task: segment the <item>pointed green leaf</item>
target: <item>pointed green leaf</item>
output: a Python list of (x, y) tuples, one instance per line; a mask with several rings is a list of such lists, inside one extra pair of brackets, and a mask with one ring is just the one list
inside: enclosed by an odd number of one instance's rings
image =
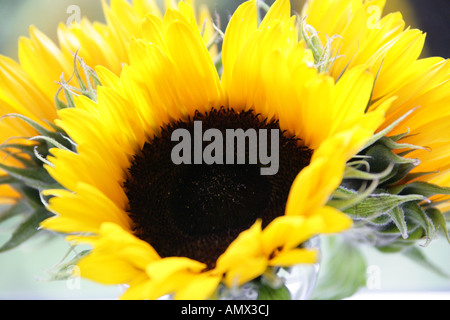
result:
[(420, 195), (409, 195), (401, 196), (385, 193), (381, 194), (375, 194), (371, 195), (365, 199), (355, 206), (345, 211), (348, 215), (355, 219), (372, 219), (384, 214), (388, 213), (397, 207), (405, 203), (413, 201), (420, 201), (424, 200), (424, 197)]
[(420, 181), (416, 181), (400, 187), (393, 190), (401, 194), (420, 194), (426, 197), (431, 197), (435, 195), (450, 195), (450, 187), (443, 187), (429, 183)]
[(5, 221), (10, 218), (11, 218), (20, 214), (26, 213), (30, 211), (30, 207), (28, 205), (25, 201), (18, 201), (16, 204), (6, 207), (6, 209), (2, 211), (0, 211), (0, 223)]
[(430, 208), (425, 211), (425, 212), (429, 218), (430, 217), (433, 222), (435, 227), (437, 230), (441, 230), (445, 235), (448, 242), (450, 243), (450, 240), (448, 228), (446, 219), (442, 212), (435, 208)]
[[(50, 137), (44, 136), (36, 136), (29, 139), (30, 140), (43, 140), (50, 144), (50, 148), (54, 147), (65, 150), (70, 151), (72, 151), (67, 146), (62, 144), (54, 139)], [(66, 144), (70, 143), (68, 142), (68, 140)]]
[(425, 238), (426, 242), (423, 246), (427, 246), (431, 241), (434, 238), (436, 229), (435, 229), (433, 221), (429, 218), (422, 208), (416, 203), (407, 203), (403, 206), (406, 219), (407, 219), (419, 225), (423, 230), (425, 234)]
[(410, 149), (415, 150), (420, 149), (425, 150), (428, 148), (412, 145), (413, 144), (398, 143), (389, 137), (383, 137), (378, 141), (381, 143), (385, 146), (392, 150), (399, 149)]
[(395, 142), (396, 142), (406, 137), (410, 134), (410, 133), (409, 129), (408, 131), (404, 133), (391, 136), (387, 136), (387, 138)]
[(430, 172), (420, 172), (408, 173), (402, 181), (403, 186), (404, 185), (414, 180), (425, 176), (430, 174), (437, 173), (436, 171), (432, 171)]
[(417, 159), (404, 158), (396, 154), (390, 149), (384, 145), (377, 143), (371, 147), (366, 151), (366, 155), (371, 157), (367, 160), (370, 165), (371, 172), (382, 172), (386, 167), (394, 165), (393, 171), (391, 170), (390, 174), (386, 176), (382, 179), (380, 179), (380, 185), (390, 185), (398, 182), (403, 179), (406, 175), (420, 163)]
[(380, 139), (385, 136), (391, 131), (400, 123), (416, 110), (414, 109), (410, 110), (406, 114), (399, 118), (383, 130), (374, 135), (368, 140), (362, 150), (366, 149), (371, 146), (375, 143)]
[(33, 188), (41, 190), (41, 189), (54, 187), (58, 185), (54, 179), (49, 175), (45, 169), (41, 167), (39, 168), (20, 168), (8, 166), (0, 163), (0, 169), (4, 170), (11, 176), (21, 181), (27, 185)]
[(36, 146), (32, 145), (26, 145), (18, 143), (13, 143), (7, 144), (3, 143), (5, 144), (0, 144), (0, 150), (11, 149), (15, 150), (19, 150), (23, 153), (25, 153), (29, 155), (29, 156), (33, 156), (33, 148)]
[(54, 132), (50, 131), (39, 124), (33, 120), (32, 120), (27, 117), (20, 114), (11, 113), (4, 116), (5, 117), (6, 117), (18, 118), (24, 121), (31, 126), (38, 132), (43, 135), (45, 135), (50, 136), (54, 134)]
[[(35, 121), (28, 118), (20, 114), (11, 113), (6, 115), (1, 118), (6, 117), (18, 118), (25, 122), (31, 126), (41, 135), (49, 137), (63, 144), (66, 142), (62, 137), (60, 133), (60, 128), (56, 131), (52, 131), (47, 129)], [(50, 124), (50, 125), (53, 129), (57, 128), (54, 124)]]
[(399, 230), (404, 240), (408, 238), (408, 230), (407, 225), (405, 220), (405, 216), (403, 210), (400, 206), (398, 206), (389, 211), (388, 212), (388, 213), (392, 220)]
[(392, 165), (388, 165), (384, 170), (379, 173), (375, 173), (364, 171), (362, 171), (351, 166), (346, 166), (344, 174), (344, 179), (351, 179), (372, 180), (380, 180), (389, 176), (392, 170), (393, 166), (393, 163)]
[(28, 167), (35, 167), (37, 166), (33, 159), (34, 158), (30, 159), (29, 157), (24, 156), (24, 155), (21, 151), (17, 151), (8, 149), (3, 149), (2, 151), (10, 157), (20, 162), (23, 166)]
[[(376, 172), (380, 172), (390, 164), (388, 163), (403, 164), (410, 164), (417, 165), (420, 163), (417, 159), (405, 158), (401, 157), (396, 154), (392, 152), (392, 150), (385, 146), (381, 144), (377, 144), (372, 147), (367, 151), (366, 155), (370, 156), (375, 161), (368, 160), (371, 165), (371, 169)], [(374, 166), (375, 163), (378, 166)]]
[(10, 239), (0, 247), (0, 253), (10, 250), (17, 247), (23, 243), (36, 234), (39, 230), (39, 226), (42, 221), (50, 217), (52, 215), (42, 207), (37, 210), (31, 215), (21, 224), (19, 226), (13, 233)]
[[(375, 179), (368, 188), (355, 192), (357, 191), (352, 191), (353, 194), (350, 196), (345, 196), (342, 198), (333, 198), (327, 202), (327, 205), (331, 206), (342, 211), (344, 211), (355, 206), (360, 203), (366, 198), (375, 190), (377, 185), (377, 181)], [(341, 186), (340, 189), (344, 190), (345, 188)]]
[(69, 106), (63, 102), (59, 97), (59, 95), (63, 89), (63, 87), (60, 87), (57, 91), (54, 98), (56, 108), (58, 109), (56, 110), (61, 110), (66, 108)]
[(429, 270), (431, 270), (442, 277), (449, 278), (449, 275), (434, 264), (426, 257), (420, 249), (414, 246), (411, 247), (403, 251), (406, 257), (410, 258), (411, 259), (424, 267)]

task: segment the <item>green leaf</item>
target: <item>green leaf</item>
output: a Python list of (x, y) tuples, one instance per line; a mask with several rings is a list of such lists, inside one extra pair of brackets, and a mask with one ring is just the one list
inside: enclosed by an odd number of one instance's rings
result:
[(28, 205), (25, 201), (19, 201), (15, 204), (7, 207), (6, 210), (0, 211), (0, 223), (5, 221), (13, 217), (30, 211), (30, 207)]
[(50, 217), (52, 215), (42, 207), (38, 209), (31, 215), (21, 224), (19, 226), (13, 233), (10, 239), (0, 247), (0, 253), (10, 250), (17, 247), (23, 243), (36, 234), (39, 230), (39, 226), (42, 221)]
[(52, 188), (58, 185), (56, 182), (48, 173), (43, 167), (37, 168), (19, 168), (5, 165), (0, 162), (0, 169), (4, 170), (11, 176), (21, 181), (25, 184), (33, 188), (41, 190), (47, 188)]
[(290, 293), (287, 287), (284, 285), (278, 288), (274, 288), (271, 286), (267, 284), (261, 283), (259, 287), (258, 294), (258, 300), (290, 300), (291, 298)]
[(312, 299), (317, 300), (336, 300), (349, 297), (356, 293), (358, 289), (366, 284), (366, 272), (367, 266), (365, 258), (358, 247), (347, 241), (343, 237), (337, 236), (331, 237), (321, 237), (321, 244), (322, 255), (325, 259), (321, 263), (321, 269), (319, 275), (318, 282), (313, 292)]
[(406, 257), (410, 258), (411, 259), (424, 267), (429, 270), (431, 270), (442, 277), (449, 278), (449, 274), (448, 274), (431, 262), (429, 260), (423, 253), (420, 249), (414, 246), (411, 247), (403, 251)]

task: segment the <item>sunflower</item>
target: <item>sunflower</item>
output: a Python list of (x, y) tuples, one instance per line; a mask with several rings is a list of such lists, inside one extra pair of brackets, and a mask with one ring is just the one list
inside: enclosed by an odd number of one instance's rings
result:
[[(450, 159), (448, 149), (450, 141), (450, 76), (450, 60), (439, 57), (421, 58), (426, 36), (422, 31), (406, 27), (401, 12), (390, 13), (382, 16), (386, 0), (345, 0), (335, 1), (317, 0), (307, 2), (302, 14), (306, 22), (314, 28), (322, 41), (326, 42), (328, 38), (333, 37), (329, 50), (338, 56), (328, 72), (336, 79), (361, 64), (367, 65), (371, 71), (377, 75), (369, 110), (377, 109), (379, 105), (388, 100), (393, 101), (386, 113), (385, 121), (378, 131), (383, 130), (402, 116), (409, 114), (388, 134), (392, 136), (402, 135), (399, 144), (421, 146), (409, 152), (408, 158), (416, 159), (420, 162), (409, 172), (415, 176), (407, 182), (417, 181), (435, 184), (445, 188), (450, 187)], [(437, 206), (444, 212), (450, 209), (448, 200)], [(448, 198), (437, 195), (431, 198), (437, 203)], [(400, 155), (406, 149), (400, 148), (395, 152)], [(442, 193), (448, 193), (448, 189), (442, 189)]]
[[(68, 234), (71, 243), (92, 245), (92, 251), (78, 263), (83, 277), (105, 284), (128, 284), (124, 299), (153, 299), (172, 293), (178, 299), (203, 299), (213, 296), (222, 285), (232, 288), (254, 280), (275, 268), (317, 262), (317, 251), (301, 246), (305, 241), (318, 234), (333, 233), (348, 229), (353, 224), (349, 217), (326, 204), (343, 177), (346, 161), (356, 154), (384, 121), (384, 110), (389, 107), (389, 101), (373, 111), (365, 112), (372, 93), (375, 77), (364, 64), (345, 73), (338, 82), (316, 68), (313, 54), (299, 38), (299, 31), (288, 0), (277, 0), (259, 24), (256, 1), (249, 1), (241, 5), (232, 16), (224, 35), (222, 53), (223, 72), (220, 76), (201, 34), (192, 9), (187, 3), (179, 2), (178, 9), (169, 9), (162, 18), (149, 14), (142, 19), (140, 38), (132, 39), (127, 47), (128, 64), (124, 65), (119, 76), (101, 65), (95, 68), (99, 81), (95, 99), (84, 96), (74, 97), (75, 108), (59, 109), (57, 124), (71, 139), (75, 149), (53, 148), (45, 166), (50, 175), (63, 187), (44, 191), (45, 196), (52, 196), (47, 207), (56, 215), (41, 224), (44, 228)], [(174, 164), (171, 154), (174, 147), (173, 134), (181, 128), (195, 135), (195, 126), (199, 121), (205, 129), (269, 129), (279, 133), (279, 171), (271, 176), (259, 175), (264, 163), (238, 165)]]

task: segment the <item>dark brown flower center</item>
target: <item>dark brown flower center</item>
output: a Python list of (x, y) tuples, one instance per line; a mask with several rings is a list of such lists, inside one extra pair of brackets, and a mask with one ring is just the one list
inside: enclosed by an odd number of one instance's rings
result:
[[(208, 268), (213, 268), (217, 259), (240, 233), (250, 227), (257, 219), (261, 219), (264, 227), (277, 217), (284, 214), (287, 199), (291, 185), (299, 172), (309, 164), (312, 152), (309, 148), (299, 146), (299, 139), (288, 137), (281, 132), (277, 121), (264, 121), (252, 111), (238, 113), (231, 109), (217, 109), (204, 114), (197, 112), (193, 118), (186, 121), (178, 121), (162, 128), (160, 135), (145, 144), (141, 153), (136, 155), (129, 170), (129, 176), (124, 186), (129, 200), (129, 213), (135, 225), (135, 232), (137, 236), (152, 245), (162, 257), (179, 256), (189, 257), (207, 264)], [(268, 133), (267, 154), (278, 151), (278, 169), (275, 175), (262, 175), (260, 169), (268, 166), (267, 162), (259, 161), (252, 163), (237, 164), (238, 155), (234, 154), (235, 164), (227, 163), (225, 153), (222, 164), (194, 163), (194, 155), (190, 163), (175, 164), (173, 160), (173, 151), (179, 142), (173, 141), (172, 134), (176, 129), (183, 129), (195, 137), (195, 121), (201, 121), (203, 130), (216, 129), (225, 137), (228, 129), (257, 130), (266, 129)], [(278, 130), (279, 142), (276, 150), (270, 143), (272, 130)], [(254, 148), (247, 143), (244, 150), (248, 161)], [(191, 141), (191, 152), (199, 149), (193, 145), (197, 142)], [(204, 148), (213, 142), (203, 141), (201, 147)], [(257, 136), (260, 147), (261, 137)], [(235, 148), (233, 152), (239, 152), (239, 148)]]

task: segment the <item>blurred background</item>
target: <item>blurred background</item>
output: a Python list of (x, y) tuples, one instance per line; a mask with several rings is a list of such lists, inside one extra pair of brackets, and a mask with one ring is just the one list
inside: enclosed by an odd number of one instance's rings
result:
[[(49, 281), (51, 271), (69, 249), (68, 245), (62, 238), (42, 234), (29, 241), (16, 250), (0, 254), (0, 299), (115, 299), (123, 288), (103, 286), (75, 278), (62, 281)], [(81, 15), (92, 21), (104, 22), (100, 0), (0, 0), (0, 53), (17, 60), (17, 39), (21, 36), (28, 36), (28, 27), (33, 24), (56, 42), (56, 30), (58, 23), (67, 21), (72, 12), (67, 10), (73, 5), (79, 6)], [(382, 254), (370, 248), (365, 248), (364, 253), (367, 258), (369, 266), (375, 266), (379, 273), (379, 285), (375, 288), (364, 288), (353, 298), (407, 298), (432, 299), (439, 298), (450, 299), (450, 280), (413, 263), (403, 256)], [(386, 12), (401, 10), (408, 25), (421, 29), (428, 34), (424, 56), (435, 56), (450, 57), (450, 0), (387, 0)], [(423, 250), (426, 256), (440, 268), (450, 273), (450, 246), (445, 239), (439, 239)], [(212, 12), (217, 11), (222, 16), (222, 29), (226, 26), (227, 17), (244, 1), (236, 0), (197, 0), (198, 3), (206, 3)], [(16, 221), (11, 220), (6, 224), (0, 225), (0, 244), (7, 240)], [(304, 0), (292, 0), (294, 10), (300, 11)], [(265, 1), (269, 4), (274, 1)]]
[[(17, 57), (17, 39), (21, 36), (27, 36), (29, 26), (33, 24), (50, 37), (56, 40), (56, 28), (58, 23), (66, 21), (70, 15), (68, 8), (73, 5), (80, 7), (81, 15), (93, 20), (103, 22), (104, 18), (102, 13), (100, 0), (20, 0), (0, 0), (0, 53), (12, 57)], [(407, 24), (427, 32), (427, 48), (425, 55), (441, 56), (450, 59), (450, 0), (434, 0), (430, 1), (420, 0), (387, 0), (385, 12), (391, 12), (401, 10)], [(243, 0), (197, 0), (198, 3), (204, 3), (208, 5), (212, 12), (217, 11), (223, 18), (223, 28), (227, 18)], [(291, 0), (294, 10), (300, 12), (305, 0)], [(274, 0), (266, 0), (266, 4), (271, 4)]]

